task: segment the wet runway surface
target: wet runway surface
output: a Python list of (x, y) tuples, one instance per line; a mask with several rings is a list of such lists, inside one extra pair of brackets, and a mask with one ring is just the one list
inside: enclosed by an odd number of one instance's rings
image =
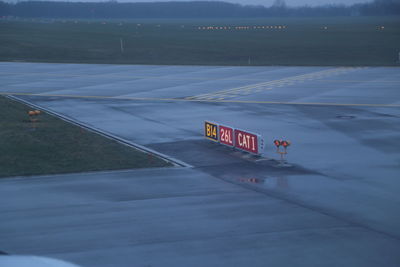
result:
[[(9, 63), (0, 63), (0, 93), (13, 95), (89, 126), (152, 149), (190, 164), (193, 168), (156, 169), (4, 179), (0, 180), (0, 250), (15, 254), (30, 254), (55, 257), (86, 266), (333, 266), (400, 266), (400, 193), (400, 68), (251, 67), (157, 66)], [(254, 157), (207, 140), (202, 136), (204, 119), (262, 134), (267, 145), (262, 158)], [(289, 164), (282, 167), (272, 142), (276, 137), (292, 140), (287, 159)]]

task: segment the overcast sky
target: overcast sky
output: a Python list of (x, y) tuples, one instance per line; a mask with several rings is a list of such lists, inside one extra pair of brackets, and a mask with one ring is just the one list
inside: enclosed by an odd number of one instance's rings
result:
[[(285, 0), (286, 4), (289, 6), (302, 6), (307, 5), (314, 6), (318, 5), (335, 4), (342, 4), (349, 5), (357, 3), (364, 3), (373, 1), (371, 0)], [(247, 5), (258, 5), (271, 6), (274, 1), (275, 0), (219, 0), (222, 1), (226, 2), (237, 3)], [(138, 1), (130, 0), (118, 0), (118, 2), (150, 2), (161, 1), (165, 2), (170, 1), (191, 1), (189, 0), (142, 0)], [(94, 0), (79, 0), (82, 1), (96, 1)]]
[[(308, 5), (313, 6), (317, 5), (336, 4), (342, 4), (349, 5), (357, 3), (362, 3), (371, 2), (368, 0), (285, 0), (286, 4), (289, 6), (299, 6)], [(273, 0), (227, 0), (226, 2), (245, 4), (262, 5), (269, 6), (275, 1)]]
[[(340, 4), (349, 5), (357, 3), (364, 3), (374, 1), (372, 0), (284, 0), (288, 6), (302, 6), (306, 5), (313, 6), (319, 5), (336, 4)], [(233, 3), (237, 3), (245, 5), (258, 5), (271, 6), (274, 0), (196, 0), (199, 1), (221, 1)], [(116, 0), (119, 2), (159, 2), (180, 1), (197, 1), (195, 0)], [(106, 2), (110, 0), (52, 0), (55, 1), (86, 2)], [(18, 0), (8, 0), (8, 2), (15, 2)]]

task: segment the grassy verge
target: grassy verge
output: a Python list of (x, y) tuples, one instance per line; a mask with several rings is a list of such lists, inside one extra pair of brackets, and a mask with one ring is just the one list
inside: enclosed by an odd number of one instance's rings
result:
[[(5, 61), (15, 60), (41, 62), (105, 63), (126, 64), (229, 65), (275, 65), (368, 66), (398, 66), (397, 60), (400, 49), (400, 17), (328, 17), (326, 18), (286, 18), (198, 20), (108, 20), (48, 20), (32, 19), (28, 21), (0, 21), (0, 60)], [(279, 24), (286, 28), (257, 28), (257, 26), (277, 26)], [(218, 26), (218, 29), (202, 30), (206, 26)], [(249, 26), (245, 29), (236, 29), (235, 26)], [(123, 51), (121, 51), (121, 39), (123, 43)]]
[(118, 143), (86, 130), (44, 113), (38, 116), (39, 121), (35, 123), (30, 122), (27, 112), (31, 108), (0, 96), (0, 177), (47, 174), (93, 171), (137, 168), (160, 167), (172, 165), (162, 160)]

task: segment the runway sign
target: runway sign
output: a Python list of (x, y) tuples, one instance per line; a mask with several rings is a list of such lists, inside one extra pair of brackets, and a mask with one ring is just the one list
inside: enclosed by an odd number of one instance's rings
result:
[(217, 142), (219, 141), (218, 136), (218, 126), (217, 124), (206, 121), (205, 120), (204, 129), (205, 133), (205, 137), (213, 141)]
[(259, 154), (262, 152), (263, 148), (263, 141), (260, 135), (240, 130), (236, 129), (234, 131), (235, 148), (249, 152), (255, 154)]
[(219, 125), (219, 139), (220, 143), (225, 145), (233, 147), (234, 146), (233, 137), (234, 133), (234, 129), (230, 127)]
[(204, 123), (204, 133), (205, 137), (215, 142), (228, 146), (257, 155), (262, 155), (264, 148), (264, 141), (261, 136), (261, 135), (242, 130), (237, 129), (230, 127), (206, 121)]

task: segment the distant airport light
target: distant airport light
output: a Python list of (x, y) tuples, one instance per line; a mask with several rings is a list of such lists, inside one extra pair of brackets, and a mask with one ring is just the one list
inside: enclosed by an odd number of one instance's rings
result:
[[(232, 30), (230, 29), (241, 30), (260, 29), (284, 29), (288, 26), (282, 25), (274, 25), (265, 26), (255, 25), (253, 26), (198, 26), (197, 29), (200, 30)], [(162, 25), (157, 25), (155, 26), (159, 27)], [(184, 25), (181, 25), (182, 28), (184, 28)]]

